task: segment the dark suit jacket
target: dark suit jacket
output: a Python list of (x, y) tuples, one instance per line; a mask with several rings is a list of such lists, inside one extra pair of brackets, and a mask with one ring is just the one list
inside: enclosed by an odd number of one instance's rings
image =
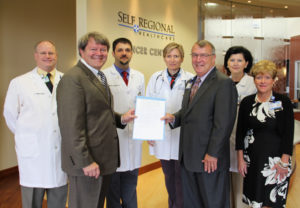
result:
[(121, 127), (121, 116), (113, 111), (113, 101), (109, 99), (105, 88), (94, 74), (83, 64), (79, 61), (76, 66), (69, 70), (62, 78), (57, 88), (57, 104), (59, 124), (62, 137), (62, 169), (70, 175), (75, 176), (84, 176), (82, 168), (87, 166), (94, 162), (100, 165), (100, 174), (104, 175), (113, 173), (119, 165), (119, 151), (118, 138), (116, 126)]
[(179, 155), (179, 159), (186, 169), (192, 172), (204, 172), (204, 167), (202, 161), (206, 153), (214, 157), (218, 158), (218, 166), (217, 170), (228, 170), (230, 161), (229, 157), (229, 139), (234, 123), (236, 114), (237, 102), (237, 91), (233, 82), (227, 77), (215, 68), (214, 68), (206, 78), (196, 93), (191, 103), (189, 103), (189, 99), (191, 88), (195, 78), (187, 85), (184, 95), (181, 110), (175, 114), (175, 120), (174, 127), (181, 126)]

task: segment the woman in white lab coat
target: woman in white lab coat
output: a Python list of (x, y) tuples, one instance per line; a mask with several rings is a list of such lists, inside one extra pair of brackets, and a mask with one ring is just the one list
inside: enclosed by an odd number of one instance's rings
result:
[[(170, 43), (163, 49), (163, 57), (167, 67), (165, 70), (156, 72), (151, 77), (147, 87), (146, 94), (147, 96), (166, 99), (166, 112), (170, 113), (174, 113), (180, 110), (186, 82), (194, 76), (192, 74), (181, 69), (181, 63), (183, 62), (184, 54), (182, 46), (176, 43)], [(183, 207), (183, 203), (180, 172), (180, 165), (178, 161), (180, 128), (172, 129), (166, 124), (165, 131), (165, 137), (163, 141), (149, 141), (150, 154), (155, 156), (160, 159), (165, 178), (165, 182), (169, 197), (168, 203), (170, 208), (174, 207), (178, 208)]]
[[(251, 54), (249, 50), (241, 46), (233, 46), (227, 50), (224, 60), (224, 66), (227, 72), (230, 76), (232, 80), (236, 85), (238, 93), (238, 105), (244, 97), (248, 96), (248, 95), (256, 93), (256, 88), (254, 82), (253, 77), (247, 74), (250, 70), (252, 66), (253, 59)], [(235, 150), (235, 141), (236, 127), (236, 123), (235, 123), (230, 139), (230, 161), (231, 183), (231, 208), (240, 208), (246, 206), (242, 202), (242, 197), (243, 189), (242, 191), (243, 183), (243, 179), (241, 175), (239, 175), (238, 170), (237, 152)]]

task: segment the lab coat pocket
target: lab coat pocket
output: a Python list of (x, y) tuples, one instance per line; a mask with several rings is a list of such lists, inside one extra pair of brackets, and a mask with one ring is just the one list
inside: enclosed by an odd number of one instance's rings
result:
[(35, 157), (39, 155), (38, 141), (36, 136), (31, 134), (21, 133), (23, 134), (16, 135), (15, 139), (16, 145), (15, 144), (17, 154), (19, 157), (30, 158)]

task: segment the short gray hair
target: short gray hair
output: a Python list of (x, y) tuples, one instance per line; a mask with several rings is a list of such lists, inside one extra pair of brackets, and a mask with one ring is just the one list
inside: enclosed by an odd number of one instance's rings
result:
[(208, 45), (210, 46), (212, 50), (212, 54), (216, 55), (215, 54), (215, 49), (214, 45), (210, 42), (206, 40), (199, 40), (194, 44), (196, 44), (201, 48), (202, 48)]

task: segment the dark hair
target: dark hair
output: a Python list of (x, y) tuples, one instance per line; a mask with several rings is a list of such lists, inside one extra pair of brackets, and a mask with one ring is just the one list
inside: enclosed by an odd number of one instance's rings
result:
[(228, 74), (230, 75), (231, 73), (228, 67), (228, 65), (227, 63), (231, 55), (236, 54), (243, 54), (243, 56), (246, 62), (248, 62), (248, 64), (246, 68), (244, 70), (245, 73), (248, 73), (250, 70), (253, 64), (253, 58), (250, 51), (244, 47), (242, 46), (231, 46), (227, 51), (225, 55), (224, 62), (224, 66)]
[(123, 38), (119, 38), (113, 41), (113, 52), (114, 52), (116, 47), (118, 43), (122, 43), (129, 44), (132, 50), (132, 44), (130, 40), (126, 38), (121, 37)]
[(109, 41), (104, 35), (97, 32), (90, 32), (81, 37), (79, 41), (78, 42), (78, 48), (79, 54), (81, 57), (80, 50), (85, 50), (86, 47), (90, 38), (93, 38), (97, 44), (101, 44), (102, 45), (107, 46), (107, 51), (109, 51), (110, 45)]

